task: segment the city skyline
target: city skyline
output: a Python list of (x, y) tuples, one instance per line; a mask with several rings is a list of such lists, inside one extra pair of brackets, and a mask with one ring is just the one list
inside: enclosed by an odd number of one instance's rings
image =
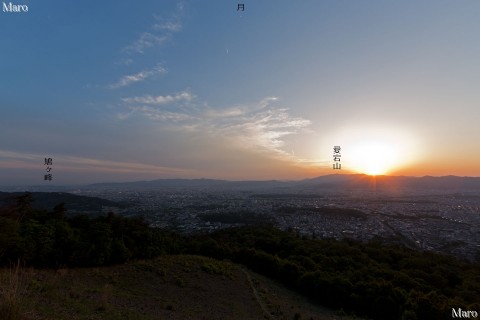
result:
[[(480, 49), (478, 42), (480, 3), (473, 1), (384, 2), (380, 1), (303, 1), (246, 2), (216, 1), (198, 3), (191, 1), (147, 2), (133, 8), (130, 2), (78, 3), (28, 2), (28, 12), (0, 12), (0, 25), (5, 32), (0, 47), (0, 102), (2, 109), (0, 124), (0, 185), (35, 184), (78, 184), (170, 178), (208, 178), (234, 180), (302, 179), (337, 173), (356, 173), (419, 176), (480, 176), (480, 126), (480, 96), (475, 84), (479, 82), (480, 67), (476, 62)], [(341, 146), (341, 170), (334, 170), (334, 146)], [(52, 181), (42, 181), (46, 173), (53, 175)], [(46, 159), (51, 159), (50, 171), (46, 172)]]

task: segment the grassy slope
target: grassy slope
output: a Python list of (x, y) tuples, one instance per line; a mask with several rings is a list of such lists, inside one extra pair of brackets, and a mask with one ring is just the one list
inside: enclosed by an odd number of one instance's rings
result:
[(179, 255), (181, 256), (165, 256), (154, 260), (133, 262), (123, 265), (99, 268), (47, 270), (27, 269), (16, 270), (0, 269), (0, 311), (3, 319), (8, 319), (8, 312), (12, 313), (12, 319), (202, 319), (294, 319), (297, 314), (297, 319), (347, 319), (310, 303), (300, 296), (284, 288), (270, 280), (233, 263), (219, 261), (204, 257)]

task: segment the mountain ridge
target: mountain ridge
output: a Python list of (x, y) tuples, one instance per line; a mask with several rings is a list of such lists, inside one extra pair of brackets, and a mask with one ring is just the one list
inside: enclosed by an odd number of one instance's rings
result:
[(210, 188), (224, 187), (237, 188), (308, 188), (344, 188), (348, 189), (369, 188), (373, 186), (377, 188), (400, 188), (455, 189), (465, 189), (480, 190), (480, 177), (444, 176), (425, 176), (421, 177), (403, 176), (371, 176), (363, 174), (331, 174), (312, 178), (297, 180), (233, 180), (209, 179), (205, 178), (201, 179), (158, 179), (146, 181), (117, 182), (109, 183), (98, 183), (87, 185), (87, 187), (98, 188), (123, 188), (127, 187), (138, 188), (175, 188), (179, 187)]

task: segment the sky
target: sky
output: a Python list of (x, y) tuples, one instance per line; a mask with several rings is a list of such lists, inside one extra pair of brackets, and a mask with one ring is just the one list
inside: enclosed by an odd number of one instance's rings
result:
[[(480, 2), (476, 0), (436, 1), (344, 0), (241, 0), (245, 10), (238, 10), (239, 1), (225, 0), (197, 1), (75, 1), (25, 0), (14, 4), (28, 5), (28, 12), (0, 11), (0, 185), (45, 184), (58, 185), (171, 178), (210, 178), (236, 180), (263, 179), (296, 180), (330, 174), (358, 173), (420, 176), (429, 175), (480, 176), (480, 15)], [(340, 146), (339, 158), (334, 159), (334, 146)], [(52, 158), (52, 165), (45, 165), (45, 158)], [(44, 180), (50, 173), (53, 180)]]

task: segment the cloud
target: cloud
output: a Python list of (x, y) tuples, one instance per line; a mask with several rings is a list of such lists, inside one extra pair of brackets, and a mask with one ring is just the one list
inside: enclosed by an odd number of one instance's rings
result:
[(65, 166), (65, 168), (81, 171), (87, 170), (92, 171), (108, 172), (127, 173), (181, 173), (186, 171), (181, 168), (168, 167), (134, 162), (124, 162), (105, 160), (100, 160), (92, 158), (67, 156), (56, 156), (59, 166)]
[(195, 117), (190, 110), (186, 110), (180, 106), (191, 101), (195, 98), (189, 91), (183, 91), (178, 93), (170, 95), (159, 95), (155, 96), (149, 95), (144, 96), (123, 98), (122, 102), (127, 105), (129, 112), (117, 114), (117, 120), (124, 120), (135, 114), (139, 114), (151, 120), (158, 121), (181, 122), (190, 121), (194, 121)]
[(232, 141), (249, 148), (255, 148), (259, 150), (271, 151), (279, 155), (289, 155), (291, 154), (283, 149), (286, 145), (284, 138), (287, 136), (299, 133), (300, 130), (310, 125), (310, 121), (305, 119), (289, 115), (287, 108), (276, 108), (270, 107), (265, 110), (251, 112), (237, 119), (221, 124), (215, 123), (215, 130), (224, 137), (230, 137)]
[(158, 23), (154, 24), (153, 27), (156, 30), (166, 30), (172, 32), (177, 32), (181, 31), (182, 27), (182, 23), (181, 25), (180, 21), (166, 21), (168, 22)]
[[(289, 114), (289, 109), (284, 107), (278, 107), (271, 105), (279, 99), (275, 97), (267, 97), (255, 104), (221, 108), (212, 108), (195, 102), (195, 97), (190, 93), (186, 91), (172, 95), (158, 96), (146, 96), (121, 99), (128, 105), (130, 113), (117, 115), (117, 119), (125, 119), (134, 114), (139, 114), (150, 120), (163, 122), (173, 128), (199, 136), (204, 135), (226, 141), (232, 145), (236, 145), (241, 148), (253, 149), (259, 151), (272, 153), (279, 157), (291, 159), (295, 157), (292, 153), (286, 151), (287, 145), (284, 137), (297, 134), (312, 123), (308, 120), (300, 117), (294, 117)], [(190, 102), (180, 107), (177, 103)]]
[(44, 163), (45, 156), (29, 153), (25, 153), (6, 150), (0, 150), (0, 168), (19, 169), (19, 168), (30, 169), (36, 169), (41, 168)]
[[(183, 15), (183, 4), (179, 4), (175, 13), (166, 18), (155, 16), (156, 23), (155, 23), (147, 30), (139, 34), (139, 36), (132, 43), (121, 49), (124, 56), (115, 62), (115, 64), (127, 66), (132, 64), (135, 62), (134, 57), (139, 54), (144, 54), (147, 49), (161, 46), (166, 41), (171, 38), (173, 34), (182, 30), (182, 26), (181, 19)], [(124, 87), (136, 82), (142, 81), (157, 74), (162, 74), (168, 71), (160, 65), (150, 70), (142, 71), (136, 74), (128, 75), (124, 76), (115, 83), (108, 86), (111, 89), (115, 89)]]
[(156, 35), (149, 32), (144, 32), (133, 43), (123, 49), (123, 51), (127, 52), (128, 53), (138, 53), (143, 54), (145, 50), (145, 49), (153, 47), (162, 44), (166, 39), (167, 41), (167, 36), (165, 35)]
[(181, 121), (191, 120), (193, 118), (187, 114), (183, 113), (160, 110), (156, 108), (147, 106), (140, 107), (133, 107), (131, 111), (136, 112), (143, 114), (146, 117), (151, 120), (168, 121), (180, 122)]
[(117, 82), (112, 84), (107, 87), (111, 89), (116, 89), (118, 88), (127, 86), (137, 82), (143, 81), (149, 78), (153, 77), (157, 75), (164, 74), (168, 72), (166, 68), (162, 67), (161, 65), (157, 65), (157, 66), (149, 70), (144, 70), (138, 73), (130, 75), (126, 75), (120, 78)]
[(123, 51), (129, 54), (135, 54), (133, 53), (143, 54), (146, 49), (161, 45), (175, 33), (181, 31), (182, 27), (181, 18), (183, 14), (183, 5), (179, 5), (176, 12), (172, 14), (167, 18), (159, 17), (154, 18), (158, 21), (151, 26), (151, 30), (141, 33), (138, 38), (129, 45), (124, 48), (123, 47)]
[[(180, 174), (189, 171), (182, 168), (169, 167), (133, 162), (125, 162), (106, 160), (101, 160), (93, 158), (62, 155), (57, 154), (53, 158), (53, 167), (56, 172), (61, 171), (92, 172), (131, 173), (151, 173), (162, 174), (169, 173)], [(32, 169), (37, 169), (42, 173), (45, 156), (40, 154), (18, 152), (6, 150), (0, 150), (0, 168), (17, 169), (15, 168)]]
[(204, 112), (204, 114), (207, 118), (211, 118), (212, 119), (236, 117), (244, 115), (247, 111), (245, 107), (239, 106), (236, 107), (226, 108), (222, 110), (217, 110), (209, 109)]
[(268, 106), (271, 102), (277, 101), (278, 99), (277, 97), (271, 96), (272, 97), (267, 97), (262, 99), (259, 104), (260, 109), (261, 108), (264, 108)]
[(153, 25), (153, 29), (158, 30), (164, 30), (170, 32), (178, 32), (182, 30), (182, 26), (181, 19), (184, 14), (184, 8), (183, 4), (179, 4), (178, 3), (176, 12), (172, 14), (167, 18), (156, 16), (155, 17), (156, 21), (158, 22)]
[(191, 93), (184, 91), (174, 95), (170, 95), (162, 96), (163, 95), (153, 96), (150, 95), (138, 97), (124, 98), (121, 100), (125, 103), (130, 104), (157, 105), (163, 105), (181, 101), (190, 101), (194, 98)]

